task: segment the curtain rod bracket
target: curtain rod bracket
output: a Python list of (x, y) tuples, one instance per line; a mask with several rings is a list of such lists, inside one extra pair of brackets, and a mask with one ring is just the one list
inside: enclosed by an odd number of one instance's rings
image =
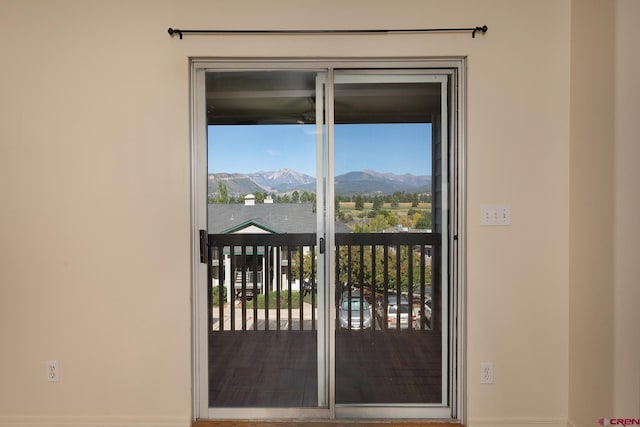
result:
[(476, 38), (476, 33), (486, 33), (488, 29), (487, 25), (468, 28), (449, 28), (427, 29), (390, 29), (360, 30), (185, 30), (169, 28), (168, 33), (172, 38), (177, 34), (182, 41), (184, 34), (197, 34), (204, 35), (208, 34), (212, 35), (225, 34), (254, 35), (287, 34), (376, 34), (383, 33), (387, 34), (398, 33), (417, 33), (450, 32), (471, 32), (472, 38)]

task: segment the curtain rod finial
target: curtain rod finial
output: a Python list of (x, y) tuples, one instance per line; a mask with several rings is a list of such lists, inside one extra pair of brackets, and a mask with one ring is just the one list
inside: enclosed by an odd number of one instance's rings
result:
[(472, 30), (472, 38), (475, 38), (476, 34), (476, 32), (486, 33), (488, 30), (488, 29), (487, 25), (483, 25), (482, 27), (479, 26)]
[(168, 34), (172, 36), (175, 34), (178, 34), (180, 39), (184, 38), (183, 37), (182, 31), (178, 29), (169, 28), (168, 30)]

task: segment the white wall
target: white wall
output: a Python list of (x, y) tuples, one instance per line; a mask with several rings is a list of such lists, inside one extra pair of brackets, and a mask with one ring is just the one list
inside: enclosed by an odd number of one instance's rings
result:
[[(468, 412), (470, 425), (566, 425), (569, 414), (569, 345), (570, 149), (571, 3), (554, 0), (507, 1), (377, 0), (325, 1), (319, 9), (314, 3), (289, 0), (152, 1), (0, 0), (0, 53), (0, 198), (0, 366), (4, 367), (0, 383), (0, 425), (74, 423), (81, 425), (188, 425), (191, 414), (189, 87), (188, 57), (341, 57), (468, 56)], [(182, 41), (168, 37), (166, 28), (365, 28), (474, 26), (488, 24), (489, 32), (474, 39), (467, 34), (372, 36), (187, 37)], [(479, 207), (485, 203), (506, 203), (512, 207), (512, 227), (502, 228), (479, 227)], [(44, 361), (59, 359), (62, 379), (56, 385), (45, 382)], [(479, 385), (479, 363), (495, 362), (495, 385)], [(634, 271), (621, 267), (620, 298), (633, 291)], [(616, 130), (622, 134), (631, 126), (621, 121)]]

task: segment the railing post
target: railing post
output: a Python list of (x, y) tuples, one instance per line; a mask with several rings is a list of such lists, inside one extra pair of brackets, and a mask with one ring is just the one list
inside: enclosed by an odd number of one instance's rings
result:
[(407, 296), (409, 309), (408, 318), (408, 329), (411, 330), (413, 329), (413, 318), (414, 314), (413, 303), (413, 246), (409, 245), (407, 249), (408, 251), (407, 261), (408, 263), (407, 273), (408, 287), (408, 294)]
[[(223, 293), (226, 287), (229, 306), (230, 330), (240, 329), (240, 320), (236, 325), (236, 317), (241, 315), (242, 330), (271, 330), (269, 309), (276, 308), (276, 330), (281, 330), (281, 292), (287, 288), (287, 330), (305, 330), (305, 315), (309, 315), (311, 320), (311, 330), (316, 330), (317, 274), (315, 234), (274, 235), (210, 235), (208, 286), (211, 324), (213, 329), (213, 293), (214, 277), (218, 277), (221, 295), (214, 302), (219, 304), (220, 330), (226, 329), (224, 318), (227, 309)], [(342, 294), (349, 300), (359, 297), (370, 305), (372, 322), (371, 329), (388, 328), (389, 291), (396, 295), (398, 309), (394, 315), (396, 329), (406, 328), (402, 320), (406, 314), (403, 292), (406, 283), (410, 309), (409, 328), (425, 330), (428, 324), (425, 316), (426, 278), (429, 273), (427, 263), (427, 250), (433, 250), (432, 330), (439, 328), (438, 318), (441, 308), (439, 301), (440, 290), (438, 260), (441, 255), (436, 235), (432, 234), (349, 233), (337, 235), (335, 251), (338, 255), (335, 266), (337, 281), (334, 296), (339, 304)], [(358, 309), (360, 313), (360, 325), (352, 325), (353, 307), (350, 303), (345, 311), (349, 314), (346, 327), (364, 326), (365, 310), (364, 303)], [(292, 285), (294, 273), (300, 277), (300, 295), (294, 298)], [(419, 298), (420, 323), (413, 324), (414, 300)], [(310, 250), (309, 254), (313, 259), (310, 271), (304, 271), (305, 249)], [(253, 326), (249, 327), (251, 312), (247, 313), (249, 293), (253, 298)], [(265, 294), (264, 317), (259, 320), (262, 311), (258, 306), (259, 294)], [(271, 306), (267, 297), (273, 286), (276, 294), (276, 307)], [(304, 307), (306, 292), (311, 292), (311, 313)], [(300, 265), (294, 268), (290, 260), (295, 252), (299, 253)], [(359, 288), (358, 295), (353, 295), (353, 287), (357, 283)], [(300, 308), (294, 313), (293, 304), (299, 302)], [(300, 323), (299, 327), (293, 327), (294, 316)], [(241, 313), (236, 312), (236, 296), (241, 299), (237, 308)], [(354, 247), (360, 249), (357, 258), (353, 251)], [(419, 255), (420, 265), (413, 265)], [(382, 246), (380, 258), (376, 249)], [(364, 253), (370, 250), (370, 260)], [(381, 267), (383, 271), (379, 272), (378, 262), (382, 263)], [(265, 320), (264, 329), (259, 322)], [(219, 272), (215, 273), (215, 261)], [(258, 255), (262, 247), (264, 254)], [(382, 272), (380, 281), (376, 277)], [(379, 320), (386, 325), (376, 324)], [(415, 276), (419, 268), (419, 278)], [(378, 290), (382, 296), (378, 300)]]
[(377, 301), (376, 278), (376, 245), (372, 244), (371, 247), (371, 296), (371, 312), (372, 330), (376, 330), (376, 319)]
[(287, 271), (287, 291), (288, 313), (288, 330), (291, 331), (292, 329), (292, 292), (291, 294), (292, 288), (292, 266), (291, 248), (289, 245), (287, 248), (287, 256), (288, 260)]

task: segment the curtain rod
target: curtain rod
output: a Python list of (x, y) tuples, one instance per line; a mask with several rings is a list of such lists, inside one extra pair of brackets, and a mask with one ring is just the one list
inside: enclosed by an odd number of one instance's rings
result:
[(177, 34), (181, 40), (184, 35), (194, 34), (203, 35), (215, 35), (224, 34), (231, 35), (235, 34), (244, 35), (259, 35), (288, 34), (292, 35), (299, 34), (379, 34), (416, 33), (441, 32), (471, 32), (472, 38), (475, 38), (477, 32), (486, 33), (488, 29), (487, 25), (474, 27), (464, 28), (411, 29), (378, 29), (346, 30), (251, 30), (185, 30), (169, 28), (167, 33), (172, 37)]

